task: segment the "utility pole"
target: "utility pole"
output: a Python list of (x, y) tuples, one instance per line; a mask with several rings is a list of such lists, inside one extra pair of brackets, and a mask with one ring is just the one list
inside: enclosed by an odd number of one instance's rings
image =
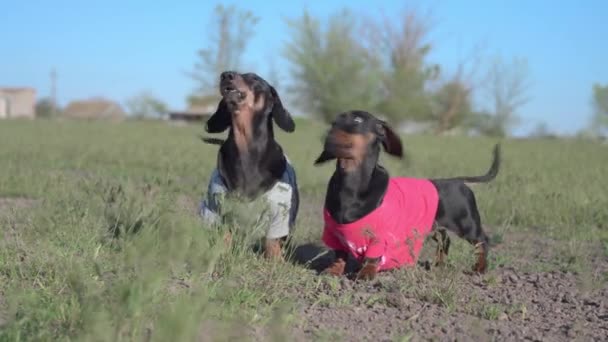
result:
[(57, 94), (56, 87), (57, 73), (55, 69), (56, 68), (52, 68), (50, 75), (51, 83), (51, 89), (52, 109), (52, 114), (54, 118), (57, 115), (56, 111), (57, 105)]

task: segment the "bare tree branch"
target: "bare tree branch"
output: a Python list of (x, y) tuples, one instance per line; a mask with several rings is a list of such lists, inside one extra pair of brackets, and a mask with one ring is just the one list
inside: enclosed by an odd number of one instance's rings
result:
[(434, 116), (438, 122), (435, 128), (435, 134), (441, 134), (454, 127), (463, 123), (473, 117), (472, 100), (472, 95), (478, 85), (476, 81), (476, 76), (479, 70), (482, 49), (475, 45), (471, 50), (458, 64), (456, 70), (443, 81), (435, 94), (435, 105)]
[(530, 82), (528, 65), (526, 59), (516, 58), (507, 63), (497, 57), (489, 68), (486, 81), (486, 97), (490, 100), (491, 106), (492, 123), (495, 127), (491, 129), (504, 135), (508, 129), (516, 123), (518, 119), (517, 114), (518, 109), (529, 101), (529, 96)]
[(380, 67), (380, 87), (381, 96), (379, 100), (378, 111), (392, 121), (399, 122), (407, 120), (427, 120), (431, 112), (429, 99), (425, 87), (438, 76), (439, 66), (426, 64), (426, 59), (433, 46), (427, 41), (433, 22), (430, 16), (421, 15), (419, 11), (408, 9), (401, 14), (400, 21), (390, 20), (385, 14), (381, 21), (367, 20), (365, 37), (367, 42), (366, 47), (369, 56), (375, 56), (374, 61)]
[(214, 12), (213, 21), (217, 24), (209, 32), (209, 44), (204, 48), (197, 52), (199, 59), (194, 66), (194, 70), (186, 74), (198, 84), (197, 91), (190, 97), (193, 99), (204, 97), (214, 93), (216, 86), (218, 76), (222, 71), (229, 70), (237, 70), (241, 65), (241, 60), (246, 48), (247, 43), (253, 34), (253, 30), (259, 19), (252, 12), (245, 10), (239, 10), (233, 5), (226, 7), (222, 5), (217, 5)]

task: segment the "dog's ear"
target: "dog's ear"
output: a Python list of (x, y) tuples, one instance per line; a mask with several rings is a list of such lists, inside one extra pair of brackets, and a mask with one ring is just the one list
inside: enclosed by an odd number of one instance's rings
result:
[(295, 124), (289, 112), (284, 108), (280, 98), (276, 90), (273, 86), (270, 86), (271, 93), (273, 97), (273, 107), (271, 113), (272, 118), (279, 128), (287, 132), (293, 132), (295, 129)]
[(207, 120), (205, 128), (208, 133), (220, 133), (226, 130), (231, 124), (231, 114), (224, 99), (219, 102), (216, 112)]
[(330, 153), (325, 150), (323, 150), (323, 151), (315, 161), (314, 164), (315, 165), (317, 166), (321, 164), (336, 158), (333, 154)]
[(221, 139), (209, 137), (205, 137), (201, 135), (199, 135), (199, 137), (204, 143), (208, 144), (219, 145), (223, 145), (225, 141), (224, 139)]
[(376, 125), (376, 133), (381, 141), (385, 151), (389, 154), (400, 158), (403, 157), (403, 150), (401, 140), (397, 134), (392, 130), (388, 124), (384, 121), (379, 120), (379, 121)]

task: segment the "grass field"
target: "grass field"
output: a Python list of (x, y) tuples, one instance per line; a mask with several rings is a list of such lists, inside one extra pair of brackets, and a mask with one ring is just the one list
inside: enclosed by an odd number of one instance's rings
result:
[[(608, 302), (598, 298), (593, 306), (585, 299), (608, 295), (608, 146), (576, 140), (503, 140), (503, 163), (498, 178), (490, 184), (474, 186), (483, 221), (496, 246), (491, 250), (489, 274), (471, 277), (462, 273), (472, 265), (472, 249), (455, 237), (446, 269), (396, 271), (383, 275), (373, 284), (360, 284), (318, 276), (309, 266), (295, 263), (271, 264), (247, 247), (225, 250), (220, 233), (204, 229), (195, 212), (216, 158), (217, 146), (205, 145), (197, 137), (203, 126), (177, 127), (158, 122), (97, 123), (1, 121), (0, 130), (0, 341), (91, 340), (100, 341), (283, 340), (288, 336), (298, 340), (354, 340), (375, 337), (398, 340), (416, 340), (439, 336), (509, 336), (516, 338), (545, 332), (556, 339), (608, 335)], [(325, 187), (333, 166), (313, 167), (312, 162), (320, 151), (324, 125), (298, 120), (296, 133), (277, 136), (296, 168), (302, 199), (294, 241), (302, 247), (296, 254), (320, 252), (321, 212)], [(429, 177), (481, 174), (489, 167), (494, 139), (453, 137), (403, 136), (409, 162), (382, 158), (392, 174)], [(429, 259), (436, 245), (428, 241), (422, 259)], [(241, 233), (242, 246), (248, 246), (253, 237)]]

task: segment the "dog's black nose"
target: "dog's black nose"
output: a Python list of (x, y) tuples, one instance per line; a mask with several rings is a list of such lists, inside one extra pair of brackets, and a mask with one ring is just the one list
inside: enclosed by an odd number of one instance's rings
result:
[(224, 71), (226, 72), (222, 72), (220, 76), (221, 80), (223, 81), (227, 80), (230, 81), (234, 80), (236, 73), (232, 71)]

